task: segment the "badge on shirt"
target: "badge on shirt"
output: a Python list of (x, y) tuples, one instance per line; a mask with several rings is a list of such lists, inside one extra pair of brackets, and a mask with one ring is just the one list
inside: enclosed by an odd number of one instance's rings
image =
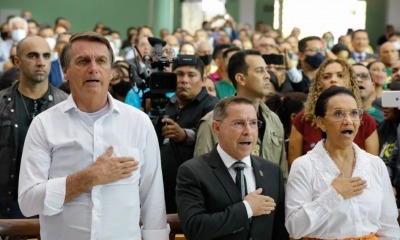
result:
[(260, 145), (258, 144), (256, 144), (253, 149), (251, 153), (251, 154), (256, 156), (260, 156)]

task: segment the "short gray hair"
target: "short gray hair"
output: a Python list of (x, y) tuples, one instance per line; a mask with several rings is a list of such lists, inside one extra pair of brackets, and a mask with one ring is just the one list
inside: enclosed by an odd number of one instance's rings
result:
[(253, 100), (249, 98), (243, 97), (233, 96), (231, 97), (225, 98), (220, 101), (215, 105), (213, 115), (213, 120), (220, 121), (224, 120), (227, 116), (226, 110), (229, 105), (236, 104), (245, 104), (253, 106), (257, 112), (257, 109), (255, 108), (255, 104)]

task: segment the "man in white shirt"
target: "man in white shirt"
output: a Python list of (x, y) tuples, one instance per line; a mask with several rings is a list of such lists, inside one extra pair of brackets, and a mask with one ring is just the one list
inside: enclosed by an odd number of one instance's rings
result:
[[(151, 122), (146, 114), (112, 98), (108, 91), (109, 83), (112, 78), (112, 65), (114, 58), (111, 46), (105, 38), (95, 32), (80, 32), (71, 37), (70, 41), (65, 47), (61, 55), (61, 63), (63, 67), (65, 79), (70, 82), (71, 94), (67, 100), (35, 117), (28, 131), (22, 157), (19, 185), (19, 201), (22, 213), (27, 216), (39, 214), (41, 227), (41, 238), (45, 240), (90, 239), (94, 240), (109, 239), (140, 240), (157, 239), (168, 239), (169, 230), (166, 219), (160, 158), (157, 137)], [(143, 225), (141, 230), (139, 224), (140, 219)]]

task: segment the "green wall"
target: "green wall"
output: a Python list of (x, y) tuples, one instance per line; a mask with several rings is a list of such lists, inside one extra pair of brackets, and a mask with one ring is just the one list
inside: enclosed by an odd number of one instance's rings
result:
[[(149, 0), (29, 0), (0, 0), (0, 9), (12, 9), (29, 10), (33, 13), (33, 18), (41, 24), (49, 24), (53, 25), (56, 18), (61, 16), (66, 17), (71, 21), (72, 31), (75, 32), (83, 30), (92, 30), (97, 22), (101, 21), (107, 26), (120, 32), (124, 39), (126, 30), (130, 26), (139, 26), (153, 22), (150, 17)], [(375, 46), (376, 41), (383, 32), (386, 24), (386, 14), (387, 0), (366, 0), (367, 6), (366, 28), (370, 35), (370, 39), (371, 45)], [(274, 0), (256, 0), (255, 22), (259, 21), (263, 21), (273, 26), (273, 10)], [(181, 0), (157, 0), (160, 1), (173, 1), (174, 14), (173, 15), (173, 28), (181, 26)], [(238, 19), (239, 7), (239, 0), (227, 0), (226, 6), (229, 13), (236, 19)], [(153, 33), (158, 37), (158, 32)]]
[(226, 3), (226, 9), (228, 14), (233, 17), (236, 21), (237, 22), (239, 18), (239, 0), (227, 0)]
[(367, 4), (366, 17), (366, 29), (369, 34), (370, 41), (370, 45), (375, 49), (378, 38), (384, 33), (386, 24), (386, 17), (387, 1), (385, 0), (366, 0)]
[(123, 39), (126, 35), (126, 29), (130, 26), (140, 26), (149, 22), (148, 16), (149, 11), (148, 2), (147, 0), (29, 0), (0, 0), (0, 9), (4, 8), (9, 9), (16, 8), (22, 11), (27, 10), (31, 11), (34, 19), (40, 24), (50, 24), (53, 26), (56, 18), (61, 16), (69, 19), (71, 23), (71, 27), (73, 32), (84, 30), (93, 30), (96, 23), (102, 21), (107, 26), (120, 32)]
[(274, 0), (256, 0), (256, 8), (255, 23), (257, 23), (259, 21), (263, 21), (272, 27), (273, 26), (274, 12)]

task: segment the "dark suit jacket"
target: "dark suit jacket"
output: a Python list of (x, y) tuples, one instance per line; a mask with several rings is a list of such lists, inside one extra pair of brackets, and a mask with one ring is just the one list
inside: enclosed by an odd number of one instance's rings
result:
[[(366, 58), (362, 60), (365, 61), (370, 58), (373, 58), (377, 60), (379, 59), (376, 55), (368, 53), (366, 53), (365, 57)], [(356, 62), (359, 62), (359, 58), (358, 60), (356, 56), (354, 52), (355, 51), (351, 52), (350, 57), (351, 58)]]
[(187, 239), (196, 240), (218, 239), (241, 240), (249, 239), (256, 240), (284, 240), (288, 239), (288, 234), (284, 225), (284, 186), (282, 173), (278, 165), (255, 156), (251, 156), (251, 161), (255, 176), (256, 188), (263, 188), (262, 194), (273, 198), (276, 204), (276, 208), (271, 214), (255, 217), (248, 219), (245, 206), (241, 198), (240, 193), (215, 147), (211, 152), (192, 159), (179, 166), (177, 178), (176, 197), (178, 209), (178, 214), (183, 230)]

